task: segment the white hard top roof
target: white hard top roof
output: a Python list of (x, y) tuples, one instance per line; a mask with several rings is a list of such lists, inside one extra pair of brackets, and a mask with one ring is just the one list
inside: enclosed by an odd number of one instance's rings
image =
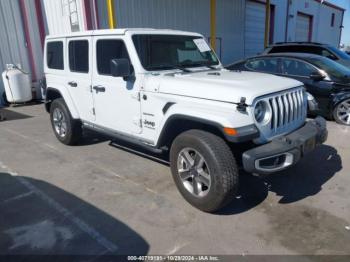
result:
[(94, 30), (75, 32), (67, 34), (57, 35), (47, 35), (45, 39), (63, 38), (70, 37), (89, 36), (100, 35), (124, 35), (128, 33), (135, 34), (165, 34), (184, 35), (188, 35), (201, 36), (200, 34), (193, 32), (189, 32), (177, 30), (168, 29), (164, 29), (142, 28), (121, 28), (119, 29), (110, 29)]

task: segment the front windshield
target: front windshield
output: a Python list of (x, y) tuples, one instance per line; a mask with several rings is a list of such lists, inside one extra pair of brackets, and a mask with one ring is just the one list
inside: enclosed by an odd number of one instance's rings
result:
[(339, 57), (342, 59), (346, 60), (350, 60), (350, 56), (344, 52), (332, 46), (329, 46), (328, 48)]
[(336, 62), (327, 58), (310, 58), (309, 60), (310, 62), (326, 72), (332, 78), (340, 78), (349, 77), (350, 75), (350, 70), (346, 67)]
[(178, 68), (181, 69), (191, 67), (209, 66), (218, 65), (219, 63), (218, 59), (203, 38), (195, 36), (175, 35), (151, 35), (140, 34), (132, 36), (133, 41), (142, 65), (147, 70), (165, 70)]

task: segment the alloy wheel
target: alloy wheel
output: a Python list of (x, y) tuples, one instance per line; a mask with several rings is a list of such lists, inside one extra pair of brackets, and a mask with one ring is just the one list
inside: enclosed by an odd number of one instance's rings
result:
[(67, 132), (67, 123), (66, 118), (62, 110), (58, 108), (55, 108), (53, 114), (53, 125), (54, 123), (55, 132), (61, 137), (65, 137)]
[(193, 195), (197, 197), (203, 197), (207, 195), (210, 189), (211, 183), (211, 178), (209, 168), (205, 159), (199, 152), (192, 148), (185, 148), (179, 152), (178, 157), (177, 163), (178, 175), (179, 175), (184, 187)]
[(336, 114), (338, 119), (344, 124), (346, 125), (350, 125), (350, 99), (348, 99), (343, 101), (338, 105)]

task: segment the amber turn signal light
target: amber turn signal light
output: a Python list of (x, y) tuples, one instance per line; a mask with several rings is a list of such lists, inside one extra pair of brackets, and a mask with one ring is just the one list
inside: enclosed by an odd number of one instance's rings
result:
[(236, 129), (232, 128), (225, 127), (224, 130), (224, 132), (226, 135), (233, 136), (237, 135), (238, 133)]

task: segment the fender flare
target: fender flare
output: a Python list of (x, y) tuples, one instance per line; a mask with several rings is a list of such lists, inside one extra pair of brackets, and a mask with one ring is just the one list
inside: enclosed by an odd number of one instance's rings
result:
[(161, 147), (165, 140), (167, 130), (172, 121), (181, 120), (192, 121), (197, 124), (203, 124), (210, 127), (214, 128), (226, 141), (233, 143), (238, 143), (250, 141), (254, 139), (259, 137), (260, 133), (256, 126), (253, 124), (237, 128), (234, 128), (238, 131), (238, 135), (234, 136), (227, 135), (224, 131), (224, 126), (221, 124), (215, 121), (194, 116), (186, 115), (178, 113), (180, 114), (174, 114), (168, 117), (163, 125), (157, 141), (156, 147), (159, 148)]
[(50, 91), (52, 91), (60, 94), (60, 95), (64, 100), (70, 112), (73, 119), (79, 119), (80, 117), (77, 109), (68, 91), (64, 87), (50, 86), (51, 87), (47, 87), (46, 93), (45, 104), (49, 104), (52, 102), (49, 98)]
[(345, 99), (349, 99), (350, 97), (350, 91), (341, 91), (343, 92), (336, 93), (334, 94), (331, 102), (332, 110), (342, 101)]

